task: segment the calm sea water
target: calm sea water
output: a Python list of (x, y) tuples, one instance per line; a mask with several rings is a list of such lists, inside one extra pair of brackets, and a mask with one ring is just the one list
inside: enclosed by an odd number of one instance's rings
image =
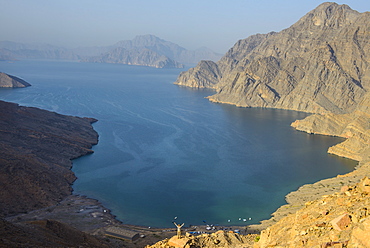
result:
[(174, 218), (189, 225), (206, 223), (223, 225), (232, 224), (250, 224), (269, 218), (270, 214), (285, 202), (284, 195), (302, 185), (352, 170), (356, 162), (326, 154), (327, 148), (341, 141), (337, 138), (301, 133), (290, 127), (291, 121), (304, 118), (306, 114), (293, 111), (254, 108), (250, 109), (212, 103), (204, 98), (214, 92), (179, 87), (173, 84), (181, 69), (158, 69), (124, 65), (45, 61), (19, 61), (11, 63), (0, 61), (0, 71), (21, 77), (34, 86), (22, 89), (0, 89), (0, 99), (54, 111), (64, 114), (93, 117), (99, 120), (94, 126), (100, 136), (99, 144), (94, 147), (94, 154), (74, 160), (73, 170), (78, 178), (73, 186), (76, 193), (98, 199), (125, 223), (130, 224), (165, 227), (171, 226)]

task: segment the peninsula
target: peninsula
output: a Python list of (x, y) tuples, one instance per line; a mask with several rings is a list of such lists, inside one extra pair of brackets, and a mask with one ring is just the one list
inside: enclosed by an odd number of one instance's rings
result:
[[(0, 101), (0, 176), (1, 180), (0, 203), (0, 218), (4, 218), (55, 205), (71, 194), (72, 190), (71, 185), (76, 178), (71, 170), (71, 159), (94, 152), (90, 149), (98, 140), (98, 136), (90, 124), (96, 119), (65, 116), (56, 113), (29, 107), (23, 107), (16, 104)], [(55, 220), (41, 220), (33, 223), (13, 224), (3, 219), (0, 219), (0, 246), (9, 247), (18, 247), (22, 244), (28, 244), (33, 247), (53, 247), (61, 245), (66, 247), (83, 245), (87, 247), (108, 247), (104, 242), (96, 238)]]

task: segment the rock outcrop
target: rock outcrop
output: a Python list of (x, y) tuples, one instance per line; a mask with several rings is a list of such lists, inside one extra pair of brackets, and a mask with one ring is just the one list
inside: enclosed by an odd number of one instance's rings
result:
[(220, 231), (210, 234), (203, 234), (196, 236), (188, 234), (179, 239), (175, 236), (171, 238), (159, 242), (146, 248), (168, 248), (179, 247), (184, 248), (223, 247), (241, 247), (245, 248), (250, 247), (258, 248), (275, 247), (338, 247), (361, 248), (370, 247), (370, 178), (364, 177), (359, 183), (350, 185), (342, 185), (339, 191), (329, 195), (325, 195), (314, 201), (308, 201), (301, 210), (288, 215), (273, 225), (262, 231), (260, 235), (241, 235), (236, 233)]
[[(200, 63), (196, 68), (181, 74), (175, 83), (192, 87), (202, 87), (206, 85), (217, 90), (216, 94), (208, 98), (212, 101), (232, 104), (245, 107), (267, 107), (296, 110), (314, 113), (327, 113), (344, 114), (352, 111), (363, 98), (370, 85), (368, 68), (370, 47), (369, 37), (370, 39), (370, 12), (360, 13), (351, 9), (346, 5), (339, 5), (335, 3), (323, 3), (290, 27), (280, 32), (262, 35), (258, 34), (238, 42), (210, 69), (206, 68), (206, 63)], [(199, 71), (203, 71), (201, 76), (199, 80)], [(198, 86), (193, 82), (198, 80)]]
[(55, 113), (35, 108), (18, 106), (17, 104), (0, 101), (0, 183), (1, 187), (0, 196), (0, 218), (26, 212), (52, 205), (57, 203), (72, 192), (71, 185), (76, 178), (74, 174), (70, 169), (72, 165), (70, 160), (93, 152), (90, 148), (98, 142), (98, 136), (91, 125), (94, 119), (65, 116)]
[(326, 195), (317, 201), (306, 202), (305, 207), (293, 214), (287, 216), (265, 230), (261, 232), (260, 240), (254, 246), (255, 248), (274, 247), (346, 247), (361, 248), (370, 247), (370, 211), (369, 207), (370, 201), (370, 182), (369, 178), (365, 177), (356, 185), (350, 186), (344, 185), (339, 192), (330, 195)]
[(343, 137), (347, 139), (341, 143), (329, 148), (328, 152), (336, 155), (353, 159), (364, 163), (370, 161), (370, 94), (366, 93), (362, 100), (358, 104), (352, 113), (342, 114), (334, 114), (330, 113), (323, 115), (316, 114), (310, 116), (303, 120), (298, 120), (291, 124), (292, 126), (299, 130), (310, 133), (320, 134)]
[(226, 248), (239, 248), (252, 247), (255, 239), (257, 235), (241, 235), (237, 233), (231, 232), (222, 231), (218, 231), (211, 234), (203, 234), (196, 236), (187, 233), (187, 235), (180, 238), (173, 236), (172, 238), (161, 241), (151, 246), (146, 246), (146, 248), (215, 248), (219, 247)]
[(17, 77), (0, 72), (0, 88), (21, 88), (31, 86), (30, 84), (23, 80)]
[(179, 85), (192, 87), (199, 88), (210, 88), (214, 89), (216, 88), (216, 84), (220, 76), (220, 72), (216, 63), (212, 61), (200, 61), (197, 67), (189, 69), (189, 71), (180, 73), (179, 80), (178, 78), (177, 84)]

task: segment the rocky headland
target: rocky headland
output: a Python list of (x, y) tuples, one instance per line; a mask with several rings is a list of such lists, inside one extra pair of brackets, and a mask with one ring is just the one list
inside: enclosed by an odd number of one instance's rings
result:
[(98, 136), (91, 125), (94, 119), (66, 116), (34, 108), (18, 106), (17, 104), (0, 101), (0, 148), (0, 176), (1, 180), (0, 205), (0, 216), (3, 217), (49, 206), (57, 203), (72, 193), (71, 185), (76, 178), (70, 169), (72, 165), (70, 160), (93, 152), (91, 149), (92, 145), (97, 143)]
[(95, 119), (66, 116), (36, 108), (24, 107), (11, 103), (0, 101), (0, 183), (1, 187), (0, 196), (0, 247), (77, 247), (81, 245), (85, 247), (110, 247), (101, 240), (58, 221), (45, 219), (41, 220), (33, 219), (34, 222), (13, 223), (3, 219), (5, 218), (52, 206), (57, 204), (71, 194), (72, 190), (71, 185), (76, 178), (71, 170), (71, 159), (92, 153), (91, 147), (98, 142), (98, 136), (91, 126)]
[(26, 87), (31, 86), (30, 84), (23, 80), (17, 77), (4, 73), (0, 72), (0, 87), (3, 88), (22, 88)]

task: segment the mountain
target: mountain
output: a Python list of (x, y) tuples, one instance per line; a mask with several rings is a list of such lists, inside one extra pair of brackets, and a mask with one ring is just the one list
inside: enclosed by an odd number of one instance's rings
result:
[(159, 38), (153, 35), (147, 34), (149, 35), (141, 35), (137, 36), (132, 40), (121, 41), (112, 46), (115, 47), (122, 47), (126, 49), (131, 49), (138, 48), (142, 49), (145, 48), (153, 51), (159, 54), (161, 54), (181, 63), (188, 64), (194, 64), (203, 59), (204, 60), (208, 59), (211, 60), (216, 60), (220, 59), (222, 55), (214, 52), (209, 49), (205, 47), (200, 48), (194, 51), (188, 50), (176, 44)]
[(97, 56), (86, 58), (82, 61), (90, 62), (111, 63), (133, 64), (149, 66), (161, 68), (164, 67), (172, 67), (181, 68), (184, 66), (180, 63), (187, 64), (193, 64), (202, 59), (218, 59), (222, 56), (206, 48), (202, 48), (192, 51), (186, 49), (176, 44), (159, 38), (153, 35), (140, 35), (142, 36), (137, 36), (132, 40), (121, 41), (113, 45), (109, 51)]
[(106, 53), (99, 56), (93, 57), (83, 60), (84, 62), (103, 63), (115, 63), (131, 65), (136, 65), (153, 67), (158, 68), (183, 68), (183, 65), (171, 59), (164, 55), (158, 54), (158, 53), (147, 48), (138, 48), (126, 49), (122, 47), (118, 47)]
[(21, 88), (31, 86), (30, 84), (23, 80), (17, 77), (0, 72), (0, 88)]
[(210, 67), (211, 62), (200, 62), (198, 66), (180, 75), (175, 84), (196, 87), (207, 87), (217, 90), (216, 94), (208, 98), (212, 101), (232, 104), (245, 107), (267, 107), (296, 110), (314, 113), (345, 113), (353, 110), (365, 95), (366, 89), (370, 86), (368, 69), (369, 59), (369, 37), (370, 13), (359, 13), (351, 9), (346, 5), (340, 5), (333, 3), (323, 3), (290, 27), (280, 32), (265, 34), (258, 34), (239, 41), (217, 62)]
[(131, 40), (120, 41), (115, 44), (107, 46), (85, 47), (80, 47), (71, 49), (45, 44), (34, 43), (30, 44), (7, 41), (0, 41), (0, 60), (35, 59), (46, 59), (79, 60), (83, 62), (108, 63), (117, 63), (133, 65), (140, 65), (161, 68), (166, 67), (183, 68), (185, 64), (195, 64), (201, 60), (216, 60), (220, 59), (222, 55), (214, 52), (205, 47), (200, 48), (194, 51), (188, 50), (176, 44), (159, 38), (153, 35), (140, 35)]

